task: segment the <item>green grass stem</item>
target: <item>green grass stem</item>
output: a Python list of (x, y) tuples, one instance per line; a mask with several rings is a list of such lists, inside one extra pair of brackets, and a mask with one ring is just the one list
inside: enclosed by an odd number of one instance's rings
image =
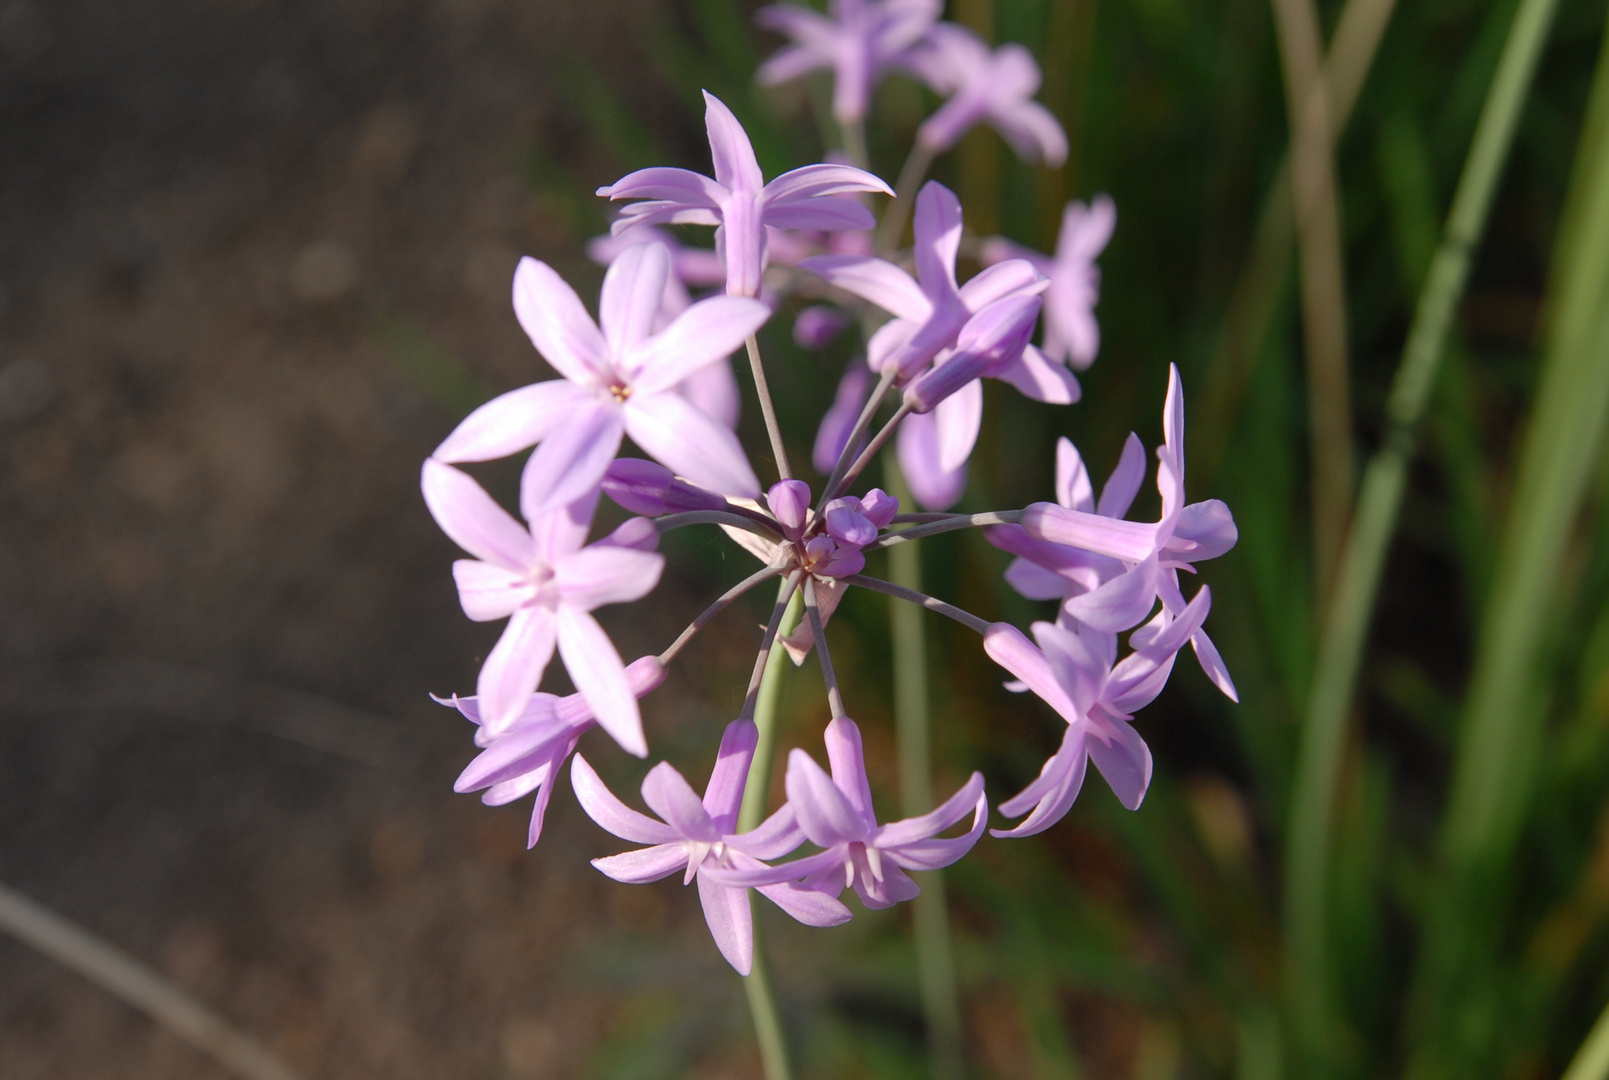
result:
[(1563, 1075), (1562, 1080), (1609, 1080), (1609, 1007), (1606, 1007), (1597, 1020)]
[(1396, 526), (1417, 426), (1425, 410), (1456, 306), (1466, 284), (1472, 252), (1484, 229), (1492, 199), (1557, 1), (1524, 0), (1515, 18), (1483, 110), (1442, 237), (1421, 296), (1388, 401), (1386, 435), (1365, 472), (1334, 595), (1321, 638), (1318, 661), (1302, 733), (1290, 813), (1286, 867), (1286, 987), (1300, 1032), (1320, 1038), (1330, 1019), (1325, 899), (1329, 884), (1330, 836), (1348, 717), (1387, 549)]

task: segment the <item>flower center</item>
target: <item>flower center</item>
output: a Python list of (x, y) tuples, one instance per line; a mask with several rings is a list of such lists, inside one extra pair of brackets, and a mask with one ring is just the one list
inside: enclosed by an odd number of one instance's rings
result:
[(630, 396), (632, 392), (632, 388), (618, 381), (609, 386), (609, 391), (613, 398), (618, 403), (624, 403)]

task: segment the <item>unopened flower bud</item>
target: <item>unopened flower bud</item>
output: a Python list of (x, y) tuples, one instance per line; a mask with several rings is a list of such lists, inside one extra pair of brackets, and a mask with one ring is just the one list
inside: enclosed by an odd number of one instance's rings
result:
[(960, 331), (954, 353), (946, 360), (914, 381), (905, 391), (904, 400), (916, 413), (926, 413), (976, 378), (998, 374), (1020, 356), (1030, 337), (1042, 304), (1038, 296), (1013, 295), (993, 302), (972, 316)]
[(720, 495), (679, 479), (661, 464), (641, 459), (620, 458), (614, 461), (608, 467), (601, 485), (604, 492), (615, 502), (630, 512), (648, 517), (656, 517), (675, 511), (722, 509), (727, 501)]
[(825, 305), (813, 305), (800, 311), (796, 317), (793, 328), (793, 337), (798, 347), (809, 350), (816, 350), (824, 348), (837, 338), (848, 324), (848, 318), (840, 309)]
[(771, 487), (766, 496), (767, 504), (778, 522), (791, 537), (796, 537), (804, 525), (810, 504), (810, 489), (803, 481), (789, 479), (781, 481)]
[(899, 509), (898, 500), (879, 488), (874, 488), (860, 498), (860, 512), (879, 529), (885, 528), (891, 524)]
[(861, 548), (875, 540), (878, 532), (878, 527), (860, 512), (860, 500), (851, 498), (834, 499), (826, 508), (825, 523), (827, 532), (840, 543), (855, 548)]

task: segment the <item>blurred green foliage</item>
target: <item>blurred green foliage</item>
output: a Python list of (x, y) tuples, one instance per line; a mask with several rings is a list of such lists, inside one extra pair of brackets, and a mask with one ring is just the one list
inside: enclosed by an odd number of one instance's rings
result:
[[(1248, 356), (1221, 345), (1225, 316), (1289, 139), (1270, 12), (1259, 0), (957, 0), (949, 14), (996, 40), (1027, 43), (1047, 71), (1042, 98), (1067, 127), (1074, 154), (1059, 172), (1020, 164), (991, 132), (976, 132), (935, 168), (961, 195), (970, 226), (1050, 249), (1065, 199), (1109, 191), (1120, 207), (1116, 236), (1102, 260), (1102, 349), (1078, 406), (1050, 410), (993, 385), (965, 510), (1019, 506), (1049, 491), (1055, 437), (1068, 434), (1102, 476), (1131, 428), (1155, 446), (1168, 362), (1182, 366), (1190, 429), (1211, 429), (1222, 446), (1192, 446), (1191, 497), (1227, 500), (1240, 526), (1240, 546), (1203, 570), (1214, 591), (1213, 633), (1240, 686), (1242, 704), (1223, 702), (1189, 659), (1137, 724), (1158, 756), (1157, 776), (1143, 809), (1128, 814), (1094, 778), (1065, 822), (1036, 839), (984, 842), (951, 876), (973, 1074), (1004, 1077), (1559, 1076), (1609, 998), (1609, 486), (1603, 443), (1609, 350), (1609, 76), (1593, 82), (1605, 16), (1600, 0), (1561, 0), (1438, 378), (1385, 571), (1344, 745), (1324, 889), (1329, 1031), (1310, 1043), (1293, 1036), (1280, 902), (1295, 754), (1317, 652), (1307, 508), (1306, 426), (1293, 272), (1253, 282), (1274, 326)], [(1401, 0), (1338, 148), (1356, 429), (1367, 454), (1382, 431), (1384, 402), (1517, 2)], [(605, 221), (591, 189), (649, 162), (707, 169), (699, 89), (720, 94), (748, 126), (766, 175), (820, 158), (831, 134), (825, 81), (762, 92), (751, 74), (771, 46), (737, 0), (687, 0), (655, 7), (633, 26), (638, 79), (612, 86), (572, 57), (565, 80), (577, 122), (616, 174), (578, 177), (533, 150), (526, 175), (578, 244)], [(811, 1076), (922, 1076), (914, 968), (900, 914), (866, 914), (845, 930), (808, 932), (775, 921), (775, 968)], [(997, 800), (1032, 778), (1060, 731), (1048, 708), (1010, 695), (967, 633), (945, 622), (931, 628), (941, 792), (981, 766)], [(645, 974), (594, 1068), (601, 1077), (679, 1076), (710, 1055), (747, 1060), (745, 1025), (712, 1018), (741, 998), (675, 993)], [(894, 798), (886, 603), (855, 593), (834, 622), (835, 656), (867, 742), (879, 798)], [(930, 590), (985, 615), (1023, 623), (1049, 614), (1003, 587), (1004, 557), (974, 536), (943, 536), (923, 545)], [(803, 461), (848, 349), (801, 355), (778, 319), (761, 336), (793, 459)], [(892, 177), (931, 97), (895, 78), (883, 86), (869, 139), (875, 172)], [(781, 743), (813, 747), (824, 711), (813, 669), (789, 677)], [(394, 325), (384, 333), (411, 369), (456, 401), (465, 392)], [(744, 569), (703, 546), (677, 551), (713, 582)], [(1242, 365), (1245, 389), (1197, 412), (1223, 363)], [(656, 129), (639, 105), (668, 98), (685, 107), (685, 125)], [(764, 445), (757, 415), (744, 415), (745, 443)], [(1319, 5), (1329, 33), (1340, 6)]]

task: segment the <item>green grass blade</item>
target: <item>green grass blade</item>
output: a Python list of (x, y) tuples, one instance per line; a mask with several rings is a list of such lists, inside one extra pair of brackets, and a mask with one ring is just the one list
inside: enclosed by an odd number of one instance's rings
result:
[(1291, 806), (1286, 865), (1286, 985), (1299, 1028), (1316, 1044), (1326, 1040), (1330, 1016), (1325, 902), (1329, 879), (1331, 823), (1348, 716), (1388, 545), (1397, 522), (1415, 430), (1423, 415), (1458, 299), (1465, 289), (1472, 252), (1483, 230), (1495, 188), (1556, 6), (1556, 0), (1525, 0), (1518, 11), (1483, 110), (1437, 253), (1432, 263), (1387, 405), (1388, 433), (1367, 467), (1320, 648), (1299, 754)]

